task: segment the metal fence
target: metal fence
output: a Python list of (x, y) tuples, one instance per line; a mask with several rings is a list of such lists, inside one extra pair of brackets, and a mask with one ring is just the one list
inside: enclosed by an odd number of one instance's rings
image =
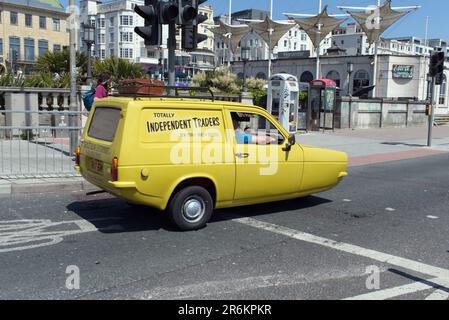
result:
[(69, 127), (67, 123), (69, 116), (77, 116), (81, 120), (77, 123), (82, 123), (80, 112), (56, 111), (20, 112), (3, 110), (2, 113), (7, 117), (22, 117), (26, 119), (40, 119), (37, 126), (33, 120), (31, 125), (0, 125), (0, 178), (6, 179), (17, 178), (60, 177), (74, 176), (78, 175), (74, 169), (74, 158), (70, 151), (70, 133), (74, 131), (76, 135), (80, 136), (82, 131), (82, 126)]
[[(70, 151), (70, 136), (76, 135), (79, 139), (89, 112), (69, 112), (70, 94), (69, 90), (63, 89), (5, 88), (0, 87), (0, 179), (39, 178), (80, 176), (74, 169), (74, 158)], [(218, 100), (239, 102), (241, 99), (240, 95), (233, 95), (219, 94), (214, 97)], [(81, 105), (81, 91), (78, 95), (78, 105)]]

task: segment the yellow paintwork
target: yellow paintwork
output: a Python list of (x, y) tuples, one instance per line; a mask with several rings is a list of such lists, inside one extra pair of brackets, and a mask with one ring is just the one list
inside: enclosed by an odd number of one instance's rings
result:
[[(261, 108), (234, 103), (204, 100), (173, 98), (148, 98), (136, 99), (121, 97), (109, 97), (95, 102), (82, 137), (80, 161), (80, 166), (76, 168), (85, 179), (108, 192), (133, 203), (149, 205), (161, 209), (165, 209), (174, 190), (182, 183), (191, 179), (206, 179), (212, 183), (215, 189), (215, 207), (220, 208), (268, 202), (305, 196), (330, 189), (339, 183), (347, 174), (347, 155), (341, 152), (294, 144), (289, 152), (281, 150), (285, 145), (268, 146), (260, 145), (236, 145), (230, 112), (256, 113), (270, 119), (287, 141), (288, 134), (273, 117)], [(88, 136), (88, 130), (95, 110), (102, 107), (111, 107), (121, 109), (121, 116), (113, 142), (102, 141)], [(270, 151), (277, 157), (276, 163), (266, 162), (252, 162), (248, 159), (235, 157), (236, 153), (261, 154)], [(112, 159), (118, 157), (118, 181), (112, 182), (110, 174)], [(92, 160), (102, 163), (102, 173), (94, 173), (88, 166)], [(208, 155), (222, 155), (221, 160), (211, 162), (205, 160)], [(276, 168), (275, 174), (259, 174), (272, 165)], [(191, 143), (178, 143), (189, 138), (196, 139)], [(175, 157), (176, 154), (188, 155), (188, 158)]]

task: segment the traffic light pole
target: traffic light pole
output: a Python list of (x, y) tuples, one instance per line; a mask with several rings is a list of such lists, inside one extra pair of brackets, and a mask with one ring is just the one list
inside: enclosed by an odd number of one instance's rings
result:
[(435, 119), (435, 108), (437, 103), (436, 102), (436, 88), (435, 77), (432, 77), (432, 81), (431, 84), (432, 88), (431, 93), (431, 108), (430, 113), (428, 117), (428, 135), (427, 146), (430, 147), (432, 146), (433, 132), (433, 126)]
[(175, 60), (176, 38), (176, 23), (173, 21), (169, 23), (169, 28), (168, 49), (168, 69), (169, 86), (175, 86)]

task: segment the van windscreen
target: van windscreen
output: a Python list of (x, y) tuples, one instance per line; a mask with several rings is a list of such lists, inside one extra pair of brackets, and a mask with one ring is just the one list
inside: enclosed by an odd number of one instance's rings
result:
[(94, 112), (90, 126), (88, 131), (88, 135), (94, 138), (110, 142), (114, 140), (115, 135), (121, 115), (121, 110), (117, 108), (103, 107), (97, 107)]

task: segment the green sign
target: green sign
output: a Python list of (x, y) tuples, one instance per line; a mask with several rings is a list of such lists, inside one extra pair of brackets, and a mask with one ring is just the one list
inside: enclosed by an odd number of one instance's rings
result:
[(393, 65), (393, 78), (408, 79), (412, 79), (413, 77), (414, 71), (414, 67), (410, 65)]

